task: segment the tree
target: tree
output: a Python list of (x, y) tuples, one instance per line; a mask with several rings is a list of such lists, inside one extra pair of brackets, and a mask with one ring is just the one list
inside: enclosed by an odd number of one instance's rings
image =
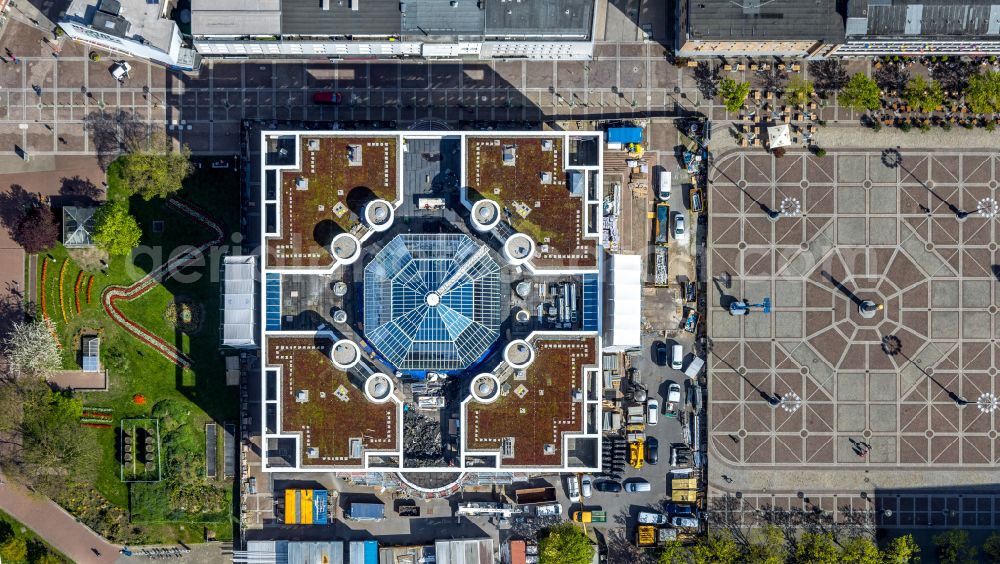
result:
[(900, 537), (893, 538), (886, 547), (883, 552), (883, 561), (887, 564), (905, 564), (918, 560), (917, 555), (920, 551), (919, 547), (914, 541), (912, 535), (908, 534)]
[(79, 421), (82, 411), (82, 405), (80, 401), (50, 390), (45, 387), (41, 388), (26, 389), (24, 396), (24, 412), (22, 426), (23, 441), (25, 448), (24, 459), (27, 463), (43, 468), (67, 468), (74, 464), (81, 447), (79, 437)]
[(986, 556), (993, 561), (1000, 561), (1000, 533), (994, 532), (985, 540), (982, 549)]
[(759, 531), (752, 542), (745, 550), (745, 560), (757, 564), (783, 564), (787, 559), (786, 539), (783, 532), (778, 526), (771, 524), (766, 524)]
[(910, 78), (910, 74), (903, 63), (885, 61), (872, 73), (872, 77), (880, 89), (893, 95), (903, 91), (907, 83)]
[(171, 140), (161, 133), (154, 133), (146, 144), (139, 140), (132, 144), (128, 153), (121, 157), (121, 173), (123, 184), (132, 194), (137, 194), (150, 201), (153, 197), (166, 197), (180, 189), (183, 181), (194, 169), (190, 161), (190, 151), (186, 145), (175, 151)]
[(841, 61), (837, 59), (826, 59), (824, 60), (812, 61), (809, 65), (809, 74), (814, 78), (816, 90), (821, 93), (839, 92), (848, 83), (848, 78), (847, 73)]
[(61, 367), (61, 358), (58, 342), (46, 324), (40, 321), (25, 323), (15, 323), (4, 343), (5, 347), (5, 359), (12, 374), (16, 377), (43, 377)]
[(681, 541), (675, 540), (666, 543), (662, 549), (658, 557), (658, 564), (685, 564), (690, 561), (690, 551), (685, 547)]
[(976, 74), (970, 77), (965, 95), (965, 101), (973, 113), (995, 113), (1000, 111), (1000, 73), (991, 71), (983, 74)]
[(813, 564), (835, 564), (841, 561), (840, 551), (837, 546), (831, 533), (804, 532), (796, 548), (795, 558), (797, 562)]
[(856, 111), (861, 111), (866, 110), (873, 111), (881, 108), (881, 94), (878, 86), (874, 80), (861, 73), (856, 73), (850, 79), (839, 95), (838, 100), (841, 105)]
[(34, 559), (33, 564), (62, 564), (64, 561), (50, 552), (46, 552)]
[(571, 523), (563, 523), (550, 529), (548, 535), (539, 541), (540, 564), (589, 564), (593, 558), (594, 546), (589, 539), (583, 532)]
[(24, 538), (19, 536), (12, 536), (0, 545), (0, 560), (7, 562), (23, 562), (27, 560), (28, 550), (27, 544)]
[(940, 83), (934, 80), (928, 81), (923, 77), (918, 75), (908, 81), (904, 89), (903, 98), (907, 105), (914, 107), (917, 111), (927, 113), (935, 110), (944, 104), (945, 100), (945, 93), (943, 88)]
[(812, 82), (803, 79), (799, 77), (795, 77), (789, 83), (786, 89), (786, 97), (789, 103), (793, 105), (805, 105), (814, 94), (815, 90)]
[(699, 91), (703, 97), (708, 99), (713, 98), (718, 94), (719, 73), (718, 68), (713, 66), (707, 61), (699, 62), (694, 72), (694, 77)]
[(741, 551), (731, 535), (723, 533), (711, 533), (692, 548), (692, 556), (696, 564), (728, 564), (735, 563), (738, 559)]
[(883, 555), (876, 544), (870, 538), (862, 537), (852, 537), (841, 542), (841, 561), (850, 562), (856, 564), (882, 564), (883, 560)]
[(136, 220), (129, 212), (126, 204), (119, 202), (108, 202), (103, 205), (95, 215), (93, 239), (112, 255), (121, 256), (126, 256), (139, 245), (141, 239), (142, 231)]
[(29, 254), (41, 252), (54, 246), (58, 240), (60, 235), (59, 228), (55, 221), (54, 216), (50, 208), (44, 205), (36, 205), (29, 210), (17, 223), (11, 233), (12, 238)]
[(969, 544), (969, 534), (966, 530), (953, 529), (936, 535), (931, 539), (935, 545), (938, 558), (942, 564), (960, 564), (978, 562), (978, 549)]
[(731, 78), (726, 77), (719, 83), (719, 93), (725, 106), (728, 111), (733, 112), (739, 111), (743, 106), (750, 91), (750, 84), (746, 82), (738, 82)]

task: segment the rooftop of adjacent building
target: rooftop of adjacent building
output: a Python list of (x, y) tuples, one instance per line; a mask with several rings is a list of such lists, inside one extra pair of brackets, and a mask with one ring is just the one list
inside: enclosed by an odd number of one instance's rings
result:
[(195, 36), (235, 36), (252, 35), (385, 37), (400, 36), (467, 38), (498, 37), (530, 38), (565, 37), (590, 39), (595, 11), (595, 0), (285, 0), (192, 0), (192, 29)]
[(848, 0), (846, 32), (847, 37), (864, 36), (920, 37), (937, 36), (987, 36), (997, 38), (1000, 34), (1000, 5), (994, 0)]
[(828, 41), (838, 41), (844, 38), (844, 19), (838, 8), (838, 0), (688, 0), (687, 11), (687, 36), (691, 40), (751, 41), (809, 39)]
[(65, 20), (78, 22), (87, 25), (97, 31), (113, 36), (147, 44), (169, 53), (176, 23), (168, 17), (175, 4), (172, 0), (168, 0), (162, 3), (150, 3), (145, 0), (72, 0), (66, 11)]

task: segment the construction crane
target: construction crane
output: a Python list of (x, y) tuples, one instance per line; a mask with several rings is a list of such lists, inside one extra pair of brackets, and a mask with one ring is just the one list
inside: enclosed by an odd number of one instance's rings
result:
[(730, 314), (734, 316), (742, 316), (747, 315), (752, 312), (756, 308), (761, 308), (761, 312), (765, 314), (769, 314), (771, 310), (771, 301), (769, 297), (765, 297), (761, 303), (750, 304), (748, 300), (737, 300), (731, 303), (729, 310)]

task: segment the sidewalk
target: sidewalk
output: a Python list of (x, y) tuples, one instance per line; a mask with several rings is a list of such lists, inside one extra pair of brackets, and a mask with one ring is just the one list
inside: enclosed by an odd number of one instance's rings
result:
[[(20, 485), (9, 481), (4, 478), (0, 487), (0, 508), (29, 528), (72, 561), (78, 563), (113, 563), (118, 559), (120, 546), (111, 544), (75, 519), (55, 503), (43, 497), (31, 494)], [(99, 558), (91, 549), (101, 552)]]

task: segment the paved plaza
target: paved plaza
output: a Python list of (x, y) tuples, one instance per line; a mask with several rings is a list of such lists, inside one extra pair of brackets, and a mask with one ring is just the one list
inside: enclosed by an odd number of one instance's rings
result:
[[(903, 152), (838, 151), (823, 158), (797, 153), (780, 158), (734, 151), (716, 161), (710, 196), (710, 323), (712, 376), (709, 387), (710, 452), (717, 492), (742, 490), (750, 501), (806, 507), (794, 490), (845, 497), (828, 500), (826, 509), (867, 503), (856, 498), (860, 491), (871, 491), (880, 508), (896, 508), (890, 525), (937, 524), (950, 515), (931, 506), (962, 501), (943, 492), (995, 481), (990, 472), (1000, 458), (996, 416), (977, 407), (979, 397), (997, 392), (998, 347), (996, 222), (976, 212), (984, 199), (995, 198), (1000, 164), (993, 153)], [(988, 495), (950, 520), (972, 526), (991, 526), (1000, 521), (996, 496)], [(734, 298), (759, 303), (769, 296), (773, 312), (731, 317), (727, 307)], [(871, 320), (861, 317), (858, 304), (866, 299), (885, 306)], [(724, 484), (718, 477), (726, 473), (737, 478), (733, 485)], [(858, 455), (858, 443), (871, 445), (866, 455)]]
[[(904, 153), (900, 168), (886, 168), (878, 153), (840, 153), (824, 158), (797, 155), (778, 160), (764, 155), (734, 154), (718, 163), (711, 201), (711, 276), (732, 275), (732, 289), (714, 288), (710, 323), (713, 341), (712, 446), (719, 456), (744, 465), (802, 464), (913, 465), (993, 465), (999, 457), (994, 419), (974, 405), (981, 394), (995, 392), (997, 312), (994, 221), (973, 213), (961, 222), (953, 210), (975, 210), (980, 200), (993, 197), (997, 183), (994, 157), (989, 154)], [(720, 304), (735, 297), (759, 301), (768, 295), (774, 303), (772, 315), (731, 316)], [(774, 395), (795, 394), (800, 400), (774, 409), (760, 397), (760, 391)], [(869, 300), (886, 307), (871, 320), (861, 318), (856, 301)], [(799, 216), (770, 219), (760, 206), (777, 209), (801, 207)], [(853, 452), (851, 438), (872, 444), (870, 456), (860, 457)], [(898, 338), (898, 355), (884, 352), (883, 337)]]
[[(324, 59), (299, 61), (206, 61), (197, 73), (169, 71), (141, 60), (130, 60), (133, 75), (121, 85), (107, 72), (115, 57), (103, 52), (100, 63), (88, 60), (88, 47), (62, 38), (57, 58), (51, 45), (42, 40), (52, 35), (13, 19), (4, 33), (4, 44), (14, 49), (21, 65), (8, 62), (0, 66), (0, 152), (13, 152), (15, 144), (33, 153), (92, 153), (96, 149), (84, 123), (91, 114), (129, 112), (141, 120), (162, 126), (172, 136), (189, 145), (195, 153), (220, 154), (238, 152), (240, 120), (285, 121), (396, 120), (402, 128), (429, 118), (447, 122), (454, 128), (460, 120), (527, 121), (576, 120), (673, 115), (676, 101), (693, 109), (697, 94), (691, 81), (666, 60), (666, 47), (656, 42), (598, 43), (593, 61), (451, 61), (427, 63), (402, 61), (331, 62)], [(337, 107), (313, 104), (313, 94), (323, 91), (341, 91), (345, 102)], [(683, 89), (690, 91), (683, 99), (678, 93)]]

